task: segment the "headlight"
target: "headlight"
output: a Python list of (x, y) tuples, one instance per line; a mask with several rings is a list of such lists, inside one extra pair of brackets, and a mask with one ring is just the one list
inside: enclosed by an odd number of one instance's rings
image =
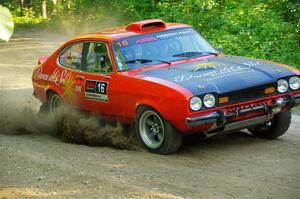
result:
[(292, 77), (289, 79), (289, 85), (291, 89), (296, 90), (300, 88), (300, 78), (296, 76)]
[(194, 111), (198, 111), (202, 106), (202, 102), (200, 98), (198, 97), (192, 97), (190, 100), (190, 108)]
[(282, 79), (280, 79), (277, 83), (277, 88), (278, 92), (283, 93), (287, 91), (288, 89), (288, 82), (286, 80)]
[(214, 95), (210, 94), (206, 94), (203, 99), (203, 101), (204, 105), (208, 108), (212, 108), (215, 104), (215, 100), (216, 102)]

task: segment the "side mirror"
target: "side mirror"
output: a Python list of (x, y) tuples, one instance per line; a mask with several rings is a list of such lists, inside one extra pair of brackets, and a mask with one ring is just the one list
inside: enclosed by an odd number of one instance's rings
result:
[(106, 56), (102, 55), (101, 57), (100, 55), (100, 66), (103, 67), (106, 65)]
[(218, 53), (222, 54), (223, 53), (223, 49), (221, 45), (219, 45), (216, 50), (217, 50)]

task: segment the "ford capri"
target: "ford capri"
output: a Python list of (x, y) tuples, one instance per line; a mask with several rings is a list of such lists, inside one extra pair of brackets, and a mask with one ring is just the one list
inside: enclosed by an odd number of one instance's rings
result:
[(175, 23), (167, 23), (159, 19), (152, 19), (131, 23), (125, 27), (109, 29), (80, 36), (68, 41), (56, 50), (51, 56), (40, 58), (32, 76), (34, 94), (42, 103), (41, 108), (50, 112), (54, 112), (63, 104), (85, 112), (91, 112), (97, 115), (125, 124), (134, 123), (137, 135), (142, 144), (151, 152), (161, 154), (169, 154), (177, 151), (181, 145), (183, 136), (192, 133), (202, 133), (208, 135), (223, 132), (229, 132), (247, 129), (255, 136), (267, 139), (274, 139), (284, 134), (288, 129), (291, 122), (291, 109), (300, 103), (300, 72), (294, 68), (286, 65), (265, 60), (225, 55), (214, 48), (190, 25)]

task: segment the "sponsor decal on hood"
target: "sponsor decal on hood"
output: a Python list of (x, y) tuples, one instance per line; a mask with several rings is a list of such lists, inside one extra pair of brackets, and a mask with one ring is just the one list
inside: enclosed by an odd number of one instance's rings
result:
[(295, 75), (293, 71), (270, 62), (243, 57), (229, 56), (225, 56), (221, 57), (211, 58), (204, 61), (199, 61), (186, 63), (173, 66), (166, 68), (157, 69), (141, 72), (139, 74), (147, 76), (154, 77), (173, 82), (185, 88), (195, 95), (214, 92), (219, 93), (219, 94), (248, 88), (275, 82), (280, 78)]

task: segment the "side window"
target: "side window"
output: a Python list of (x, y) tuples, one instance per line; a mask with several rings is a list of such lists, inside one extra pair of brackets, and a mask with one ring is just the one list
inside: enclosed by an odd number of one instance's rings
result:
[(83, 50), (84, 48), (83, 57), (83, 63), (82, 70), (87, 72), (103, 74), (107, 74), (113, 72), (113, 70), (106, 43), (98, 42), (85, 42), (84, 45)]
[(64, 66), (68, 68), (77, 69), (81, 69), (82, 63), (82, 57), (83, 47), (83, 43), (77, 43), (66, 47), (67, 48), (63, 49), (59, 57), (59, 63)]

